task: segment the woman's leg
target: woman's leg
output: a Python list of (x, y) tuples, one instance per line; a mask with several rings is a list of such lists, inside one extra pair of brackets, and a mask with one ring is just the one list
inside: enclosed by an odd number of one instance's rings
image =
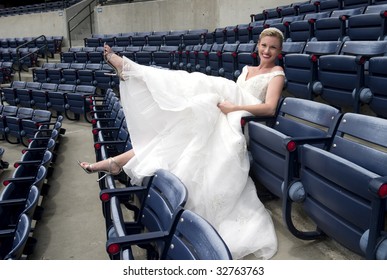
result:
[(123, 65), (123, 61), (122, 57), (119, 56), (113, 52), (109, 46), (105, 44), (104, 47), (104, 54), (106, 58), (107, 61), (111, 64), (112, 64), (120, 73)]
[(131, 150), (116, 156), (112, 158), (107, 159), (91, 164), (87, 162), (81, 162), (80, 165), (85, 169), (86, 169), (91, 172), (104, 171), (108, 171), (113, 174), (117, 174), (121, 171), (123, 166), (135, 155), (133, 150), (131, 148)]

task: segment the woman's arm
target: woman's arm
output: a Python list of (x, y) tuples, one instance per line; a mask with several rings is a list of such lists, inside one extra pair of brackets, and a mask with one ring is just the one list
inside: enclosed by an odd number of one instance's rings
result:
[(256, 116), (272, 116), (275, 114), (278, 103), (281, 96), (284, 84), (284, 76), (276, 76), (272, 78), (268, 86), (265, 102), (261, 104), (247, 105), (236, 105), (228, 101), (225, 101), (218, 104), (219, 109), (225, 114), (227, 114), (231, 112), (236, 111), (242, 110), (247, 111)]

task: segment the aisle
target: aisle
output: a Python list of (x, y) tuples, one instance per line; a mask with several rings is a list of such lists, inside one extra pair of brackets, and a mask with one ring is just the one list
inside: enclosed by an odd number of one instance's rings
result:
[(108, 258), (105, 250), (105, 244), (106, 238), (104, 221), (101, 210), (101, 203), (98, 197), (99, 189), (95, 174), (89, 175), (83, 172), (77, 164), (77, 160), (94, 161), (95, 159), (92, 143), (91, 125), (82, 120), (75, 122), (65, 119), (63, 125), (66, 131), (60, 145), (53, 175), (49, 182), (51, 187), (48, 196), (43, 200), (44, 211), (43, 218), (37, 225), (34, 236), (39, 240), (34, 253), (29, 259), (76, 260), (103, 260)]

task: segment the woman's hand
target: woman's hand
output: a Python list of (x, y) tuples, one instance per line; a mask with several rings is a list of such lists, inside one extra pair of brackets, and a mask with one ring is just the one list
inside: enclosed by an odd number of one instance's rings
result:
[(218, 108), (225, 114), (227, 114), (229, 113), (237, 110), (237, 106), (232, 103), (228, 101), (224, 101), (217, 104)]

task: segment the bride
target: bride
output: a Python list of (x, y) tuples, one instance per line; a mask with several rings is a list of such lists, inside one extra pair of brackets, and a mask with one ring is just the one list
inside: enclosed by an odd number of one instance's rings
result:
[(109, 46), (105, 46), (105, 58), (116, 68), (121, 79), (120, 86), (120, 95), (132, 141), (133, 149), (118, 156), (94, 163), (80, 162), (81, 167), (88, 173), (104, 171), (115, 175), (124, 169), (134, 184), (139, 184), (144, 177), (152, 175), (154, 171), (161, 168), (169, 170), (180, 178), (186, 186), (189, 194), (186, 208), (198, 213), (206, 219), (215, 227), (230, 249), (234, 259), (240, 259), (252, 253), (257, 259), (270, 259), (277, 252), (277, 238), (271, 217), (257, 196), (255, 186), (249, 175), (249, 160), (245, 137), (241, 131), (240, 118), (247, 115), (266, 116), (274, 115), (284, 84), (284, 73), (282, 67), (276, 65), (275, 61), (282, 48), (283, 36), (280, 30), (273, 28), (267, 28), (261, 33), (257, 46), (260, 62), (259, 66), (245, 66), (236, 83), (225, 78), (209, 76), (204, 74), (169, 70), (140, 65), (124, 57), (122, 58), (112, 52)]

